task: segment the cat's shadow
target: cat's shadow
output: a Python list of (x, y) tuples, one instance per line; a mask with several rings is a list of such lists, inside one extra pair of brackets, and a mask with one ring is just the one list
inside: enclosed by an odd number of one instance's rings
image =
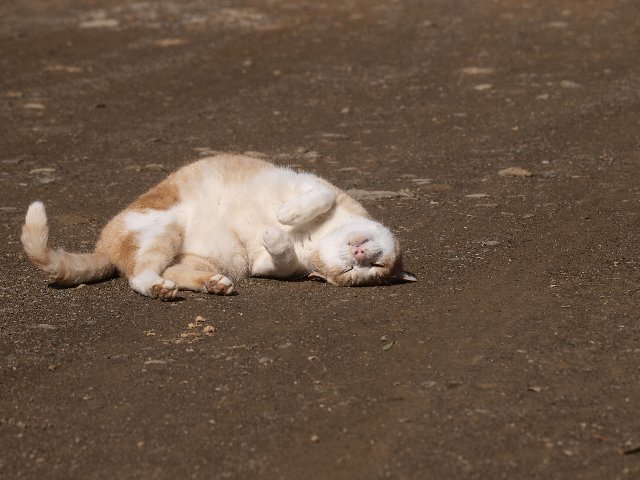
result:
[[(291, 278), (281, 278), (259, 277), (260, 278), (270, 280), (275, 280), (290, 283), (312, 282), (328, 284), (329, 282), (319, 277), (315, 277), (303, 276), (305, 277)], [(353, 285), (348, 288), (357, 288), (378, 287), (382, 286), (386, 287), (411, 283), (415, 283), (415, 280), (405, 280), (401, 278), (395, 278), (395, 279), (378, 284), (369, 284)], [(415, 278), (415, 276), (413, 273), (406, 271), (405, 273)]]
[[(79, 285), (64, 285), (59, 283), (53, 282), (48, 283), (48, 287), (55, 290), (69, 290), (83, 288), (86, 286), (94, 285), (117, 279), (119, 277), (114, 277), (106, 280), (104, 279), (84, 282)], [(317, 277), (303, 276), (305, 277), (289, 278), (282, 278), (258, 277), (257, 278), (268, 280), (275, 280), (288, 283), (301, 283), (305, 282), (328, 283), (327, 281)], [(394, 281), (377, 285), (358, 285), (350, 288), (362, 288), (378, 286), (390, 286), (408, 283), (412, 283), (409, 281), (404, 281), (399, 278)], [(188, 296), (176, 296), (174, 299), (165, 300), (170, 303), (177, 302), (181, 302), (187, 300)], [(239, 295), (239, 291), (235, 291), (225, 296), (235, 296)]]
[[(114, 280), (119, 277), (114, 277), (107, 280), (99, 280), (83, 282), (82, 284), (78, 285), (65, 285), (54, 282), (50, 282), (47, 286), (52, 289), (57, 290), (71, 290), (81, 288), (85, 288), (79, 285), (85, 286), (95, 285), (105, 283), (105, 281)], [(164, 300), (165, 302), (170, 303), (174, 303), (181, 302), (187, 300), (187, 297), (181, 296), (175, 296), (177, 297), (168, 300)], [(236, 292), (232, 292), (231, 296), (239, 294)]]
[(89, 281), (76, 285), (66, 285), (54, 282), (50, 282), (47, 286), (52, 289), (57, 290), (68, 290), (75, 289), (84, 288), (84, 286), (94, 285), (103, 283), (105, 282), (104, 278), (99, 280)]

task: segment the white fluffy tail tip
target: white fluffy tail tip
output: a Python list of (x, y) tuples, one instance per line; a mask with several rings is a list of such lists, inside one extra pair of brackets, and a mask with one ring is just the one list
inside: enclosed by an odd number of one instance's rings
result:
[(27, 210), (25, 222), (27, 224), (32, 224), (46, 225), (47, 221), (46, 211), (44, 205), (41, 201), (36, 201), (31, 203)]

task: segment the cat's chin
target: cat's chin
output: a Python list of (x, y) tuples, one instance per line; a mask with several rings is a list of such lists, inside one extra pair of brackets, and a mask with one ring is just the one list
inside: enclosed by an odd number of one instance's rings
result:
[(317, 269), (308, 274), (308, 279), (329, 283), (336, 286), (345, 287), (362, 287), (416, 282), (417, 278), (412, 274), (403, 270), (401, 261), (391, 269), (379, 271), (374, 273), (364, 273), (362, 268), (354, 267), (350, 268), (340, 273), (336, 274), (336, 269), (329, 270), (329, 273), (323, 273)]
[(332, 277), (319, 272), (320, 271), (313, 271), (306, 277), (310, 280), (318, 281), (331, 284), (333, 285), (342, 287), (347, 286), (364, 286), (362, 285), (358, 285), (349, 281), (341, 280), (337, 277)]

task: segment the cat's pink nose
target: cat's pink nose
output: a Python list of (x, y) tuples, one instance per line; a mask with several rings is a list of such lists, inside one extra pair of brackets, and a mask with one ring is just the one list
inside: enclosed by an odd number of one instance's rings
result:
[(365, 259), (366, 257), (366, 253), (364, 249), (360, 246), (359, 246), (354, 249), (354, 257), (358, 260), (360, 261)]

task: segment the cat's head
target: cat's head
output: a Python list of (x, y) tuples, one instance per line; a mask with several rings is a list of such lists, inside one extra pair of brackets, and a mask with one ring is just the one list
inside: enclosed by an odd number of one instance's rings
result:
[(338, 286), (355, 286), (376, 285), (407, 282), (415, 282), (416, 278), (403, 270), (401, 254), (398, 242), (389, 229), (377, 222), (364, 218), (358, 218), (349, 223), (333, 230), (321, 239), (316, 246), (313, 262), (315, 269), (308, 277), (323, 280)]

